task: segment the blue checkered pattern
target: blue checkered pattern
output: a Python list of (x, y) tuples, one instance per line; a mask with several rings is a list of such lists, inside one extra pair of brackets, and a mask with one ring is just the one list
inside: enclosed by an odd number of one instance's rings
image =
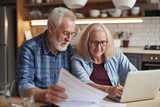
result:
[(52, 54), (48, 46), (47, 40), (46, 37), (47, 31), (45, 31), (45, 32), (34, 38), (25, 42), (20, 48), (19, 53), (17, 57), (16, 68), (16, 82), (19, 88), (21, 89), (25, 89), (37, 87), (44, 89), (45, 89), (50, 85), (56, 84), (58, 80), (59, 74), (59, 72), (62, 67), (69, 71), (70, 71), (70, 60), (72, 53), (72, 49), (70, 45), (68, 46), (67, 50), (63, 52), (59, 52), (56, 56)]

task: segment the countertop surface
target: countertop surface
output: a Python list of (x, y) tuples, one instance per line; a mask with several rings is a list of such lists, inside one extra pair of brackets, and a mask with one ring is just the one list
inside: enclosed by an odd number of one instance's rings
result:
[(123, 48), (125, 47), (121, 47), (119, 48), (123, 51), (122, 52), (126, 53), (130, 53), (141, 54), (160, 54), (160, 50), (144, 50), (143, 47), (131, 47)]

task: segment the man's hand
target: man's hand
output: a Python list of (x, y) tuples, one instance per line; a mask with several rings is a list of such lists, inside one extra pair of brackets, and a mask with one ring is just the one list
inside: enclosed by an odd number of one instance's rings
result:
[(63, 101), (67, 99), (68, 97), (65, 93), (65, 89), (57, 85), (52, 85), (54, 86), (49, 86), (47, 90), (45, 92), (44, 99), (45, 97), (45, 102), (49, 103), (53, 103)]
[(33, 93), (34, 91), (35, 95), (34, 97), (36, 101), (46, 103), (54, 103), (66, 100), (68, 97), (65, 93), (65, 89), (60, 86), (56, 85), (51, 85), (53, 86), (49, 86), (48, 89), (44, 90), (45, 89), (36, 88), (38, 87), (34, 88), (31, 88), (26, 90), (26, 92), (28, 95)]

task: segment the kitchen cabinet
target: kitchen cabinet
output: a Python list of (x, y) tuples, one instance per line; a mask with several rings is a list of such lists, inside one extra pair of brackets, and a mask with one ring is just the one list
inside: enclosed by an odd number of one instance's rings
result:
[(142, 68), (142, 54), (128, 53), (124, 53), (133, 65), (139, 70), (143, 69)]
[[(62, 6), (62, 7), (66, 7), (62, 0), (53, 0), (53, 2), (49, 2), (35, 3), (31, 3), (31, 0), (17, 0), (17, 33), (17, 38), (18, 44), (17, 42), (18, 48), (25, 40), (24, 31), (29, 30), (31, 30), (30, 20), (41, 19), (46, 19), (49, 12), (55, 7)], [(89, 10), (94, 9), (98, 9), (100, 10), (110, 8), (114, 8), (112, 1), (113, 0), (88, 0), (87, 4), (82, 8), (73, 10), (72, 11), (76, 13), (83, 13), (83, 15), (88, 19), (92, 19), (89, 16)], [(137, 0), (137, 3), (135, 4), (147, 3), (147, 0)], [(35, 9), (38, 15), (34, 16), (35, 14)], [(44, 0), (42, 1), (46, 1), (48, 0)], [(34, 13), (33, 11), (34, 9)], [(38, 13), (37, 11), (38, 9)]]
[[(47, 16), (46, 14), (50, 12), (53, 8), (59, 6), (66, 7), (62, 0), (58, 0), (51, 2), (47, 3), (49, 2), (35, 3), (31, 3), (30, 0), (24, 0), (23, 7), (24, 12), (23, 13), (23, 19), (25, 20), (40, 19), (44, 19), (48, 18), (45, 16)], [(88, 0), (87, 4), (82, 8), (78, 9), (74, 9), (71, 11), (74, 11), (76, 13), (81, 13), (86, 17), (84, 18), (89, 18), (89, 14), (89, 10), (93, 9), (97, 9), (101, 10), (105, 9), (114, 8), (114, 6), (112, 2), (112, 0)], [(30, 14), (30, 13), (35, 10), (38, 10), (39, 11), (41, 15), (38, 17), (32, 17)], [(147, 1), (145, 0), (138, 0), (137, 3), (144, 3)], [(129, 14), (132, 18), (134, 16), (132, 16)], [(141, 15), (142, 14), (138, 15), (141, 16)], [(87, 9), (88, 11), (86, 11)]]

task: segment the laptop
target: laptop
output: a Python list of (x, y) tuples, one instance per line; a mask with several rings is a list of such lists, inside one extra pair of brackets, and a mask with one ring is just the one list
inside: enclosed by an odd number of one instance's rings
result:
[(124, 87), (124, 89), (121, 97), (115, 97), (110, 95), (108, 96), (109, 98), (118, 102), (124, 103), (125, 102), (130, 102), (143, 100), (154, 99), (156, 95), (159, 90), (160, 86), (160, 69), (158, 70), (145, 70), (141, 71), (131, 72), (128, 73)]

